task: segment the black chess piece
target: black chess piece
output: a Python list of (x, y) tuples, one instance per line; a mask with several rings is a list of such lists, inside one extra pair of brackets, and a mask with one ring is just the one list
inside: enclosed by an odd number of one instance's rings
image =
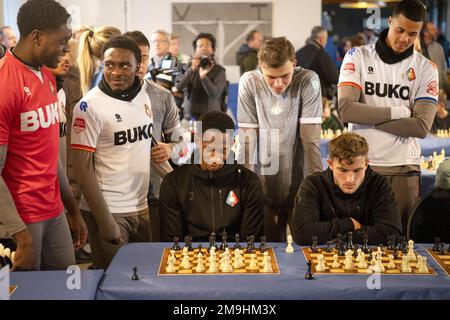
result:
[(390, 251), (394, 250), (395, 246), (395, 235), (391, 235), (386, 239), (388, 239), (387, 246), (387, 250), (392, 250)]
[(398, 246), (394, 245), (394, 248), (393, 255), (395, 261), (398, 257), (398, 252), (397, 247)]
[(440, 246), (439, 255), (445, 255), (445, 243), (441, 243)]
[(249, 253), (253, 253), (255, 251), (254, 242), (254, 236), (248, 236), (247, 239), (247, 245), (246, 252)]
[(369, 249), (368, 254), (368, 261), (369, 263), (372, 259), (372, 251), (373, 253), (372, 249)]
[(439, 251), (440, 241), (441, 243), (440, 238), (441, 237), (435, 237), (434, 240), (434, 245), (432, 251), (437, 252)]
[(402, 243), (401, 248), (402, 253), (407, 254), (408, 252), (408, 245), (406, 239), (406, 237), (402, 236), (404, 237), (401, 237), (402, 242), (400, 243)]
[(209, 250), (213, 247), (217, 248), (216, 243), (216, 234), (214, 232), (210, 235), (209, 240), (210, 243), (209, 247), (208, 251)]
[(174, 243), (172, 249), (173, 250), (177, 251), (181, 250), (179, 243), (179, 238), (180, 237), (176, 236), (174, 238)]
[(368, 244), (368, 236), (367, 232), (364, 232), (363, 237), (363, 243), (362, 250), (364, 254), (368, 254), (370, 250)]
[(311, 260), (308, 260), (307, 263), (307, 271), (305, 275), (305, 279), (309, 280), (313, 280), (313, 275), (311, 270), (312, 266), (312, 264)]
[(189, 248), (188, 249), (188, 251), (193, 251), (192, 242), (192, 237), (190, 236), (185, 236), (184, 240), (185, 244), (185, 247)]
[(261, 253), (263, 253), (268, 250), (268, 246), (266, 242), (266, 238), (265, 236), (261, 236), (261, 243), (259, 249)]
[(137, 273), (137, 267), (135, 266), (131, 269), (133, 270), (133, 274), (131, 278), (131, 280), (135, 281), (139, 280), (139, 277)]
[(313, 253), (317, 253), (319, 250), (318, 245), (317, 236), (312, 236), (312, 241), (311, 252)]
[(353, 234), (350, 230), (347, 234), (347, 241), (345, 249), (346, 251), (348, 250), (352, 250), (354, 249), (353, 240)]
[(345, 249), (344, 244), (342, 239), (339, 239), (338, 242), (338, 256), (345, 256)]
[(450, 254), (450, 243), (449, 246), (447, 250), (447, 253)]
[(335, 249), (338, 250), (339, 250), (339, 241), (340, 241), (342, 237), (341, 233), (338, 233), (336, 236), (336, 244)]
[(235, 244), (234, 248), (235, 250), (238, 249), (242, 249), (240, 243), (240, 236), (238, 232), (235, 236)]
[(356, 258), (357, 258), (358, 254), (357, 250), (358, 250), (359, 247), (356, 245), (354, 246), (354, 250), (353, 257)]
[(226, 231), (224, 230), (223, 229), (222, 236), (222, 242), (220, 246), (220, 250), (223, 251), (225, 251), (226, 248), (228, 248), (227, 238), (228, 236)]
[(331, 247), (331, 242), (329, 241), (325, 244), (327, 244), (326, 250), (324, 250), (328, 253), (331, 253), (333, 251)]

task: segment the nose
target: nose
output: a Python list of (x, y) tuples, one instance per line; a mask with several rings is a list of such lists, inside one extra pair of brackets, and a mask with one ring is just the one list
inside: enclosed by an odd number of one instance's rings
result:
[(346, 175), (346, 182), (349, 183), (353, 183), (354, 181), (354, 173), (352, 172), (347, 172)]

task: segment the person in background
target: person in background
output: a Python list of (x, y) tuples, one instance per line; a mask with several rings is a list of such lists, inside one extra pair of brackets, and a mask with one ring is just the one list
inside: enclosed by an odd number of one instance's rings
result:
[(179, 64), (186, 64), (189, 62), (190, 58), (189, 56), (184, 54), (180, 52), (180, 39), (178, 35), (172, 33), (171, 37), (169, 51), (172, 55), (173, 56), (177, 58)]
[(438, 109), (432, 126), (431, 133), (436, 134), (438, 130), (446, 130), (450, 129), (450, 114), (446, 107), (447, 100), (447, 96), (444, 90), (440, 89), (439, 92)]
[(258, 61), (257, 54), (259, 50), (263, 43), (264, 39), (262, 33), (256, 30), (251, 30), (248, 34), (246, 38), (246, 43), (242, 45), (236, 53), (236, 62), (239, 66), (241, 75), (246, 72), (256, 69), (258, 65)]

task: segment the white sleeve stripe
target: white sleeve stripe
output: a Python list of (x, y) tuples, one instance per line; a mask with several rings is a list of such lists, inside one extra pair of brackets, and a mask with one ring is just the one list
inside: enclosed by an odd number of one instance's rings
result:
[(300, 124), (322, 124), (322, 118), (320, 117), (315, 117), (313, 118), (300, 118), (299, 121)]
[(239, 127), (248, 128), (259, 128), (259, 124), (244, 123), (240, 122), (238, 124)]

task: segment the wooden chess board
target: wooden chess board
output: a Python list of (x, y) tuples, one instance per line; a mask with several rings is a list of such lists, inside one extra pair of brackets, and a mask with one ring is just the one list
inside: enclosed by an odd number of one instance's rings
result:
[(437, 252), (436, 252), (431, 249), (426, 249), (427, 251), (432, 257), (440, 266), (449, 277), (450, 275), (450, 254), (448, 253), (444, 254), (446, 255), (441, 255)]
[[(317, 253), (312, 253), (311, 248), (302, 248), (302, 251), (306, 260), (307, 261), (311, 260), (312, 264), (311, 270), (313, 274), (328, 274), (339, 275), (337, 274), (353, 275), (370, 274), (366, 268), (362, 269), (357, 268), (357, 263), (354, 256), (353, 259), (353, 263), (355, 264), (355, 268), (348, 270), (344, 269), (344, 261), (345, 257), (343, 256), (337, 257), (340, 264), (340, 268), (332, 268), (333, 259), (333, 255), (338, 253), (334, 247), (330, 253), (326, 252), (325, 248), (319, 248)], [(394, 259), (395, 269), (388, 269), (389, 258), (387, 257), (394, 252), (390, 250), (383, 249), (382, 261), (385, 271), (380, 274), (391, 275), (437, 275), (434, 269), (427, 263), (429, 273), (419, 273), (417, 266), (417, 261), (411, 261), (410, 264), (412, 271), (411, 273), (403, 273), (401, 269), (402, 261), (402, 252), (397, 251), (398, 258)], [(321, 272), (316, 271), (316, 266), (318, 262), (317, 256), (323, 253), (326, 267), (325, 271)], [(369, 255), (365, 253), (366, 262), (369, 267), (371, 263), (368, 261)], [(415, 254), (417, 256), (416, 251)]]
[(9, 288), (9, 295), (12, 296), (12, 295), (15, 291), (17, 288), (17, 286), (15, 285), (10, 285)]
[[(257, 255), (258, 269), (251, 269), (249, 268), (251, 257), (250, 259), (250, 254), (245, 252), (245, 248), (243, 256), (245, 266), (239, 269), (233, 269), (233, 272), (229, 273), (218, 272), (214, 273), (208, 272), (209, 264), (209, 252), (206, 248), (202, 248), (201, 252), (203, 256), (203, 263), (206, 271), (202, 273), (198, 273), (195, 271), (198, 261), (197, 256), (199, 252), (199, 248), (189, 251), (189, 260), (191, 267), (190, 269), (184, 269), (180, 268), (180, 263), (182, 259), (182, 251), (180, 250), (175, 252), (176, 263), (175, 264), (176, 271), (173, 273), (166, 272), (166, 267), (168, 264), (168, 258), (170, 254), (170, 248), (165, 248), (162, 254), (158, 275), (212, 275), (255, 274), (280, 274), (278, 263), (272, 247), (267, 250), (271, 259), (271, 263), (273, 272), (263, 272), (263, 254), (257, 249), (253, 252)], [(222, 252), (222, 251), (218, 250), (216, 252), (216, 257), (219, 264)], [(230, 248), (231, 258), (232, 265), (234, 261), (234, 250)]]

